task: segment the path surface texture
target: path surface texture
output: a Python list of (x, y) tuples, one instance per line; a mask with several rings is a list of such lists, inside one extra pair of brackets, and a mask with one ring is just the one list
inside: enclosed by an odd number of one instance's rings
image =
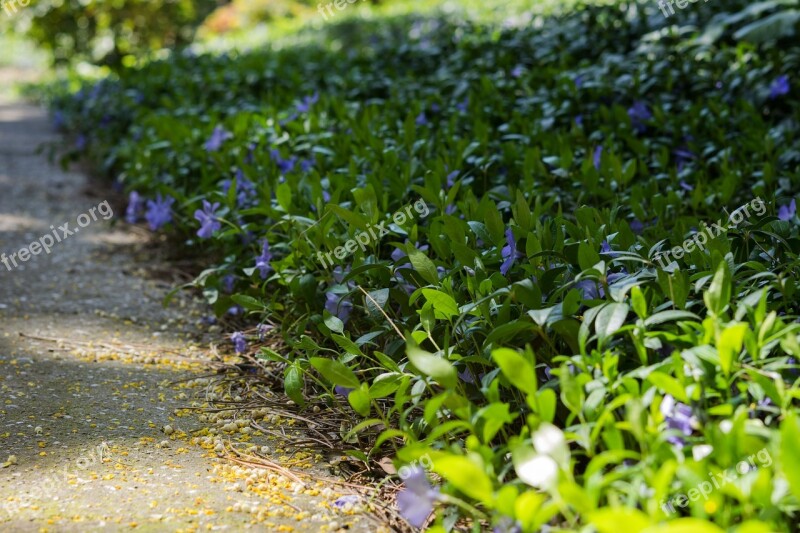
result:
[[(0, 104), (0, 254), (0, 346), (0, 531), (313, 531), (379, 531), (382, 527), (351, 504), (344, 485), (319, 482), (321, 455), (307, 454), (304, 467), (313, 477), (291, 478), (231, 460), (233, 445), (257, 441), (258, 433), (251, 435), (248, 421), (194, 413), (191, 409), (213, 385), (215, 351), (209, 349), (208, 327), (201, 327), (201, 306), (186, 296), (177, 297), (166, 310), (160, 303), (175, 281), (151, 276), (157, 246), (145, 230), (122, 223), (123, 214), (102, 186), (90, 186), (83, 174), (62, 171), (36, 152), (40, 144), (57, 139), (43, 110), (14, 102)], [(275, 451), (282, 443), (258, 442), (259, 451)], [(261, 418), (271, 420), (265, 409)]]

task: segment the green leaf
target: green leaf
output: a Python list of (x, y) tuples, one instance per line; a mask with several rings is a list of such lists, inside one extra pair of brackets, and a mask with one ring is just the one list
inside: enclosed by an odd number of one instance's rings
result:
[(288, 397), (300, 406), (304, 405), (305, 401), (303, 395), (303, 371), (296, 364), (287, 367), (285, 371), (284, 380), (284, 389)]
[(492, 357), (497, 363), (503, 374), (515, 387), (528, 394), (535, 394), (537, 389), (537, 384), (535, 371), (533, 366), (521, 355), (515, 351), (507, 348), (500, 348), (492, 351)]
[(800, 461), (797, 460), (797, 448), (800, 441), (800, 425), (795, 414), (788, 412), (785, 419), (781, 424), (780, 455), (780, 462), (783, 475), (785, 476), (790, 488), (796, 499), (800, 500)]
[(650, 382), (663, 392), (668, 393), (677, 399), (685, 403), (689, 402), (685, 389), (676, 378), (660, 372), (656, 371), (651, 373), (647, 376), (647, 380)]
[(800, 10), (786, 10), (775, 13), (763, 19), (751, 23), (741, 28), (733, 35), (734, 39), (741, 40), (745, 40), (757, 43), (762, 43), (779, 39), (785, 37), (794, 36), (796, 24), (800, 21)]
[(713, 524), (705, 520), (694, 518), (680, 518), (659, 526), (654, 526), (646, 529), (644, 533), (724, 533), (724, 530)]
[(466, 495), (487, 505), (491, 504), (493, 500), (493, 485), (491, 480), (480, 466), (467, 457), (443, 454), (437, 454), (433, 460), (433, 470), (442, 476), (457, 489)]
[(235, 294), (231, 297), (231, 301), (232, 300), (246, 309), (250, 310), (255, 309), (264, 309), (264, 304), (254, 298), (250, 296), (246, 296), (243, 294)]
[(580, 243), (578, 250), (579, 267), (584, 271), (592, 269), (601, 259), (599, 254), (595, 249), (595, 248), (584, 241)]
[(481, 409), (476, 414), (476, 418), (483, 421), (483, 428), (481, 437), (483, 442), (488, 444), (505, 424), (512, 422), (517, 416), (517, 414), (511, 415), (509, 405), (505, 403), (494, 403)]
[(287, 183), (282, 183), (278, 185), (276, 192), (276, 197), (280, 206), (287, 212), (291, 210), (292, 196), (291, 186)]
[(415, 270), (427, 281), (432, 284), (438, 284), (438, 273), (435, 264), (421, 251), (414, 249), (408, 255), (410, 261)]
[(642, 291), (639, 286), (634, 286), (631, 290), (631, 302), (634, 310), (638, 317), (642, 319), (647, 319), (647, 303)]
[(346, 443), (348, 441), (357, 434), (365, 429), (372, 427), (380, 428), (384, 427), (384, 421), (378, 419), (372, 418), (361, 422), (351, 429), (348, 433), (344, 435), (343, 439)]
[(620, 531), (623, 524), (626, 533), (639, 533), (654, 524), (649, 517), (641, 511), (627, 507), (614, 507), (601, 509), (590, 514), (589, 519), (590, 523), (598, 529), (599, 533), (616, 533)]
[(681, 320), (694, 320), (700, 323), (701, 319), (698, 315), (687, 311), (675, 310), (669, 310), (654, 314), (644, 320), (645, 327), (648, 327), (670, 321)]
[(534, 324), (527, 321), (513, 321), (495, 327), (487, 337), (484, 342), (484, 347), (488, 347), (494, 344), (499, 345), (508, 345), (512, 339), (522, 333), (526, 332), (525, 338), (530, 338), (530, 334), (536, 331)]
[(325, 325), (333, 332), (339, 333), (343, 333), (344, 323), (337, 317), (332, 315), (324, 319)]
[(344, 349), (347, 353), (355, 355), (364, 356), (363, 352), (360, 349), (354, 342), (347, 338), (341, 335), (332, 335), (333, 339), (340, 348)]
[(354, 212), (348, 210), (334, 203), (328, 203), (328, 209), (344, 220), (348, 225), (361, 230), (366, 230), (368, 223), (364, 217)]
[(407, 347), (407, 355), (411, 364), (415, 367), (423, 374), (432, 378), (446, 388), (451, 388), (455, 387), (457, 380), (457, 373), (455, 367), (448, 361), (442, 357), (435, 355), (423, 350), (414, 344), (409, 343)]
[(729, 375), (734, 361), (736, 361), (741, 350), (746, 332), (748, 331), (748, 324), (744, 323), (737, 323), (728, 326), (723, 330), (717, 342), (717, 348), (719, 355), (721, 367), (725, 375)]
[(360, 382), (352, 370), (337, 360), (317, 357), (312, 357), (309, 361), (316, 370), (329, 381), (335, 385), (339, 385), (348, 388), (359, 388)]
[(629, 306), (624, 303), (609, 303), (604, 306), (597, 315), (595, 322), (595, 328), (599, 338), (602, 340), (612, 335), (622, 327), (629, 311)]
[(713, 314), (717, 315), (721, 314), (730, 301), (731, 293), (731, 282), (727, 262), (722, 260), (712, 280), (710, 287), (704, 294), (704, 301), (708, 310)]
[(369, 296), (368, 298), (365, 294), (364, 299), (365, 307), (370, 315), (374, 318), (380, 319), (384, 317), (380, 309), (384, 309), (389, 298), (390, 293), (389, 289), (380, 289), (368, 292)]
[(537, 396), (538, 412), (543, 421), (552, 423), (555, 417), (557, 398), (556, 393), (551, 387), (538, 392)]
[(441, 291), (433, 289), (423, 288), (421, 292), (425, 297), (428, 302), (430, 302), (434, 309), (436, 318), (439, 319), (448, 319), (459, 314), (458, 306), (455, 300), (449, 295)]
[(365, 417), (369, 415), (371, 406), (369, 393), (365, 383), (360, 387), (353, 390), (348, 394), (348, 400), (350, 404), (357, 413)]
[(402, 374), (383, 374), (377, 378), (369, 388), (369, 395), (371, 399), (377, 399), (386, 397), (394, 393), (398, 389), (403, 378)]

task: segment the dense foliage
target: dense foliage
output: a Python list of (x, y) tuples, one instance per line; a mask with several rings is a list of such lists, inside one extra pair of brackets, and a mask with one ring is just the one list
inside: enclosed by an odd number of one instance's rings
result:
[[(666, 20), (654, 5), (587, 6), (554, 18), (515, 19), (498, 28), (447, 16), (341, 23), (316, 44), (220, 56), (181, 54), (54, 99), (55, 121), (74, 135), (76, 152), (97, 162), (132, 194), (126, 218), (178, 236), (207, 256), (210, 266), (195, 280), (217, 312), (278, 324), (289, 351), (258, 350), (285, 370), (285, 392), (298, 403), (343, 394), (364, 422), (353, 430), (371, 438), (373, 458), (396, 446), (400, 465), (425, 457), (443, 484), (437, 491), (416, 474), (399, 502), (405, 517), (418, 526), (435, 506), (434, 527), (449, 529), (468, 516), (479, 531), (490, 524), (500, 531), (537, 531), (547, 528), (646, 531), (797, 531), (800, 486), (798, 386), (798, 222), (794, 200), (800, 173), (798, 88), (791, 76), (800, 66), (800, 49), (793, 40), (751, 44), (733, 35), (753, 21), (722, 2), (696, 3)], [(237, 332), (231, 337), (238, 352), (259, 347), (260, 330)]]

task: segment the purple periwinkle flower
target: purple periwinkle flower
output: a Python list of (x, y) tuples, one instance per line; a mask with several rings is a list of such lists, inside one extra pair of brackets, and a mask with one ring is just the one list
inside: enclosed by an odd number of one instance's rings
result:
[(214, 152), (220, 149), (225, 141), (233, 137), (233, 135), (221, 126), (217, 125), (213, 130), (211, 135), (205, 144), (205, 150), (208, 152)]
[(688, 183), (684, 180), (680, 180), (679, 182), (679, 186), (683, 189), (690, 192), (694, 190), (694, 186)]
[(314, 167), (315, 161), (313, 157), (312, 158), (304, 159), (301, 160), (300, 165), (301, 170), (303, 173), (307, 173), (311, 171)]
[(780, 207), (778, 213), (778, 218), (783, 221), (789, 221), (795, 216), (796, 212), (796, 202), (793, 198), (790, 203), (786, 205)]
[(646, 105), (640, 101), (636, 101), (628, 110), (628, 114), (630, 118), (632, 125), (637, 132), (642, 133), (646, 128), (645, 122), (652, 118), (652, 114)]
[(454, 183), (455, 185), (455, 180), (458, 176), (459, 172), (460, 171), (456, 170), (451, 172), (446, 176), (446, 186), (448, 189), (453, 187)]
[(355, 505), (360, 501), (360, 497), (356, 495), (346, 495), (339, 498), (333, 502), (333, 506), (340, 509), (344, 508), (349, 505)]
[(789, 81), (787, 75), (781, 75), (772, 82), (770, 89), (770, 93), (769, 98), (772, 99), (788, 94), (790, 89)]
[(261, 324), (257, 325), (256, 330), (258, 337), (259, 341), (263, 341), (268, 331), (269, 331), (274, 328), (270, 325), (264, 324)]
[(603, 150), (602, 146), (597, 146), (594, 151), (593, 158), (593, 164), (595, 169), (599, 170), (601, 166), (602, 156)]
[(596, 281), (591, 279), (586, 279), (576, 282), (574, 286), (582, 292), (582, 299), (587, 300), (597, 299), (603, 297), (603, 289), (599, 287)]
[(344, 323), (346, 324), (353, 309), (353, 303), (347, 298), (345, 298), (331, 291), (326, 293), (326, 300), (325, 309), (330, 313), (340, 319)]
[(316, 91), (313, 96), (308, 96), (304, 97), (300, 103), (296, 104), (296, 108), (298, 112), (302, 113), (306, 113), (310, 110), (311, 106), (319, 101), (319, 95)]
[(270, 250), (268, 240), (264, 239), (262, 243), (262, 251), (261, 255), (256, 258), (256, 268), (259, 270), (261, 279), (266, 279), (270, 271), (272, 270), (271, 263), (270, 263), (273, 256)]
[(474, 378), (469, 368), (466, 368), (462, 371), (458, 372), (458, 377), (463, 381), (470, 384), (474, 384)]
[(643, 232), (644, 226), (644, 224), (640, 221), (637, 219), (633, 219), (629, 224), (631, 230), (634, 234), (639, 235)]
[(241, 332), (234, 332), (231, 336), (231, 340), (234, 345), (234, 349), (236, 353), (244, 353), (247, 348), (247, 343), (244, 334)]
[(685, 148), (679, 148), (675, 150), (674, 149), (673, 154), (675, 157), (678, 172), (682, 171), (686, 163), (692, 160), (696, 157), (694, 153), (689, 150)]
[(402, 259), (407, 256), (406, 252), (401, 248), (397, 247), (391, 254), (391, 258), (394, 262), (398, 262)]
[(575, 83), (576, 88), (580, 89), (584, 83), (585, 76), (583, 75), (576, 75), (573, 79), (574, 85)]
[(131, 224), (135, 224), (140, 218), (145, 207), (145, 199), (135, 191), (129, 193), (129, 202), (126, 209), (125, 220)]
[(507, 245), (502, 248), (501, 255), (504, 260), (500, 268), (501, 275), (506, 275), (517, 258), (523, 256), (523, 254), (517, 251), (515, 238), (510, 227), (505, 232)]
[(272, 159), (276, 164), (282, 174), (287, 174), (293, 171), (297, 162), (297, 157), (293, 156), (288, 159), (283, 159), (280, 154), (279, 150), (273, 149), (270, 153)]
[(236, 276), (232, 274), (228, 274), (223, 276), (221, 280), (223, 289), (226, 293), (232, 293), (235, 285)]
[(608, 253), (612, 252), (612, 249), (609, 243), (605, 240), (601, 243), (600, 253)]
[(219, 203), (210, 204), (207, 200), (203, 200), (203, 209), (196, 210), (193, 217), (200, 222), (201, 226), (197, 233), (198, 236), (202, 238), (209, 238), (217, 231), (221, 228), (221, 224), (217, 218), (216, 211), (220, 205)]
[(75, 144), (76, 149), (80, 151), (83, 151), (86, 147), (88, 143), (87, 137), (83, 134), (79, 134), (76, 139)]
[(63, 112), (57, 109), (53, 114), (53, 125), (55, 129), (60, 130), (65, 125), (65, 121)]
[(524, 72), (524, 67), (520, 65), (518, 65), (513, 68), (511, 72), (511, 76), (514, 78), (520, 78)]
[(404, 481), (406, 488), (401, 491), (397, 496), (397, 502), (400, 513), (413, 527), (421, 527), (425, 522), (433, 509), (433, 506), (439, 496), (438, 488), (433, 488), (428, 481), (423, 469), (417, 466), (411, 467), (411, 473)]
[[(236, 174), (236, 196), (237, 206), (240, 208), (254, 207), (257, 202), (257, 190), (255, 184), (251, 181), (247, 179), (240, 168)], [(222, 188), (223, 194), (227, 195), (234, 181), (227, 179), (222, 181)]]
[(334, 388), (334, 392), (346, 398), (348, 397), (350, 392), (351, 392), (355, 389), (351, 388), (348, 388), (340, 385), (336, 385)]
[[(343, 283), (344, 279), (350, 272), (350, 266), (345, 267), (344, 269), (341, 265), (337, 265), (332, 272), (332, 276), (334, 280), (338, 284)], [(350, 285), (353, 282), (349, 282)]]
[(415, 124), (419, 126), (424, 126), (429, 124), (429, 122), (424, 111), (423, 111), (416, 117), (415, 122)]
[(145, 216), (151, 231), (156, 231), (172, 220), (172, 216), (171, 207), (175, 200), (173, 197), (162, 198), (160, 193), (156, 195), (156, 200), (147, 200), (147, 210)]
[[(685, 404), (678, 402), (670, 395), (666, 395), (663, 399), (660, 406), (660, 412), (665, 418), (668, 430), (677, 430), (685, 436), (690, 436), (693, 431), (693, 424), (697, 421), (693, 415), (691, 407)], [(683, 447), (686, 443), (681, 437), (674, 435), (667, 438), (667, 441), (679, 447)]]
[(469, 102), (469, 98), (465, 98), (463, 101), (456, 104), (456, 109), (462, 113), (466, 113), (468, 109)]
[[(610, 273), (606, 276), (606, 280), (609, 286), (613, 284), (620, 279), (628, 275), (628, 273), (623, 267), (620, 272)], [(604, 292), (601, 286), (600, 292), (602, 297)]]

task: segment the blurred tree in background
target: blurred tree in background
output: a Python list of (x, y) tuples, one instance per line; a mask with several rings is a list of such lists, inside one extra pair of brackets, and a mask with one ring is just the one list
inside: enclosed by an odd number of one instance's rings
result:
[(55, 64), (73, 63), (78, 60), (82, 60), (116, 69), (124, 64), (163, 48), (179, 48), (191, 43), (198, 27), (223, 1), (213, 0), (46, 0), (19, 11), (14, 17), (18, 17), (17, 30), (25, 33), (44, 49), (50, 53)]
[[(149, 57), (163, 49), (178, 49), (192, 43), (200, 26), (209, 34), (220, 34), (282, 19), (306, 19), (316, 15), (318, 3), (326, 4), (329, 0), (173, 0), (43, 0), (25, 7), (19, 7), (11, 16), (12, 31), (26, 36), (48, 53), (55, 65), (73, 64), (83, 61), (116, 69), (137, 59)], [(381, 4), (381, 0), (363, 0), (372, 5)]]

